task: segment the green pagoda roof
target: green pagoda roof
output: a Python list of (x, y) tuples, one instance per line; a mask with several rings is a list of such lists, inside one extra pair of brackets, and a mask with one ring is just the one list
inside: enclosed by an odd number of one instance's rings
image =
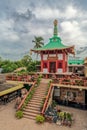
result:
[(54, 34), (52, 38), (50, 38), (48, 44), (45, 45), (39, 48), (35, 48), (31, 50), (35, 52), (36, 52), (50, 50), (48, 51), (53, 50), (60, 50), (64, 49), (71, 48), (71, 53), (75, 54), (74, 53), (74, 46), (67, 46), (63, 44), (60, 37), (58, 37), (57, 23), (57, 20), (55, 20), (54, 23)]
[(61, 49), (65, 49), (70, 47), (63, 45), (65, 44), (62, 44), (60, 37), (55, 36), (51, 38), (50, 39), (49, 43), (40, 48), (34, 49), (37, 50), (48, 50)]

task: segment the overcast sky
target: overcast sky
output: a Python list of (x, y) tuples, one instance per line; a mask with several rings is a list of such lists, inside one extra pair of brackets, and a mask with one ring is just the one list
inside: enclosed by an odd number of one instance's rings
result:
[(30, 49), (33, 48), (34, 44), (32, 42), (34, 36), (42, 36), (44, 39), (44, 43), (48, 43), (50, 37), (52, 37), (53, 33), (53, 23), (54, 19), (58, 19), (58, 34), (61, 38), (64, 44), (69, 46), (70, 45), (75, 45), (77, 49), (77, 47), (83, 47), (87, 46), (87, 0), (0, 0), (0, 56), (2, 56), (6, 58), (14, 59), (18, 59), (29, 52)]

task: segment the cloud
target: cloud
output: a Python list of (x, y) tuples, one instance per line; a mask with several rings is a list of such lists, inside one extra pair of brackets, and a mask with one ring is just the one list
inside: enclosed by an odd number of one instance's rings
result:
[(83, 32), (81, 28), (82, 27), (81, 23), (74, 20), (75, 21), (65, 21), (61, 23), (62, 35), (65, 40), (66, 38), (65, 42), (66, 41), (69, 43), (70, 40), (70, 44), (74, 44), (76, 46), (82, 46), (86, 45), (86, 38), (84, 34), (84, 30)]
[(21, 11), (17, 11), (12, 14), (13, 19), (18, 22), (18, 21), (25, 20), (30, 20), (32, 17), (33, 16), (32, 11), (31, 12), (28, 8), (27, 10), (24, 10), (26, 11), (22, 13)]
[(68, 6), (62, 15), (64, 15), (64, 17), (68, 19), (73, 18), (74, 18), (78, 15), (77, 11), (78, 12), (74, 7), (70, 5), (71, 6)]
[(60, 0), (62, 1), (57, 0), (51, 1), (53, 0), (43, 0), (45, 1), (40, 0), (38, 3), (38, 0), (33, 1), (31, 0), (7, 0), (9, 1), (4, 0), (2, 1), (0, 1), (0, 48), (2, 48), (2, 52), (4, 53), (9, 52), (11, 53), (11, 56), (9, 54), (8, 58), (12, 57), (13, 55), (17, 58), (15, 55), (16, 54), (27, 51), (33, 47), (32, 40), (34, 37), (35, 36), (42, 36), (46, 42), (46, 44), (49, 40), (49, 39), (53, 34), (53, 23), (54, 19), (57, 19), (59, 21), (58, 26), (58, 31), (60, 36), (63, 41), (64, 44), (69, 45), (73, 45), (73, 43), (76, 47), (79, 46), (85, 46), (87, 43), (86, 44), (87, 30), (87, 9), (85, 3), (87, 3), (87, 2), (83, 2), (80, 0), (79, 1), (73, 0)]
[(59, 11), (57, 9), (53, 9), (52, 11), (52, 9), (48, 7), (49, 8), (36, 8), (34, 12), (35, 15), (37, 19), (52, 19), (56, 17), (57, 15), (58, 17)]
[(49, 19), (62, 18), (71, 19), (69, 18), (74, 18), (78, 15), (77, 11), (78, 13), (77, 9), (75, 9), (72, 5), (68, 5), (66, 8), (61, 11), (59, 8), (53, 8), (53, 9), (49, 7), (37, 8), (34, 10), (34, 13), (37, 19)]
[(15, 33), (12, 29), (14, 23), (13, 20), (4, 20), (0, 21), (0, 32), (1, 36), (0, 34), (0, 40), (14, 41), (14, 42), (18, 40), (19, 40), (19, 38), (17, 34), (16, 35), (16, 31)]

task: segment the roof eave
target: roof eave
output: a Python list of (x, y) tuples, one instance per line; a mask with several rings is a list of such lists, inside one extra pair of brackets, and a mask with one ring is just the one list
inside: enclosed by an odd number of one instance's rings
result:
[(74, 50), (74, 46), (71, 46), (63, 48), (59, 48), (47, 49), (39, 49), (41, 50), (36, 49), (32, 49), (30, 50), (36, 53), (39, 53), (43, 51), (50, 51), (57, 50), (61, 50), (70, 49), (71, 47), (71, 51), (73, 48), (73, 51), (67, 53), (75, 54)]

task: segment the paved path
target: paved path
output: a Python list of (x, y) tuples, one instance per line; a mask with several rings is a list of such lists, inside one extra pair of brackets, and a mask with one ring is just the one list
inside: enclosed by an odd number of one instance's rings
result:
[(35, 124), (37, 123), (33, 120), (23, 118), (18, 120), (18, 119), (15, 118), (15, 114), (14, 103), (13, 101), (12, 103), (10, 103), (5, 106), (0, 106), (0, 130), (87, 130), (87, 111), (80, 110), (71, 108), (63, 107), (59, 107), (63, 110), (68, 111), (73, 113), (75, 120), (75, 122), (71, 128), (70, 128), (63, 126), (59, 126), (53, 123), (49, 124), (51, 123), (46, 123), (39, 125), (41, 124)]

